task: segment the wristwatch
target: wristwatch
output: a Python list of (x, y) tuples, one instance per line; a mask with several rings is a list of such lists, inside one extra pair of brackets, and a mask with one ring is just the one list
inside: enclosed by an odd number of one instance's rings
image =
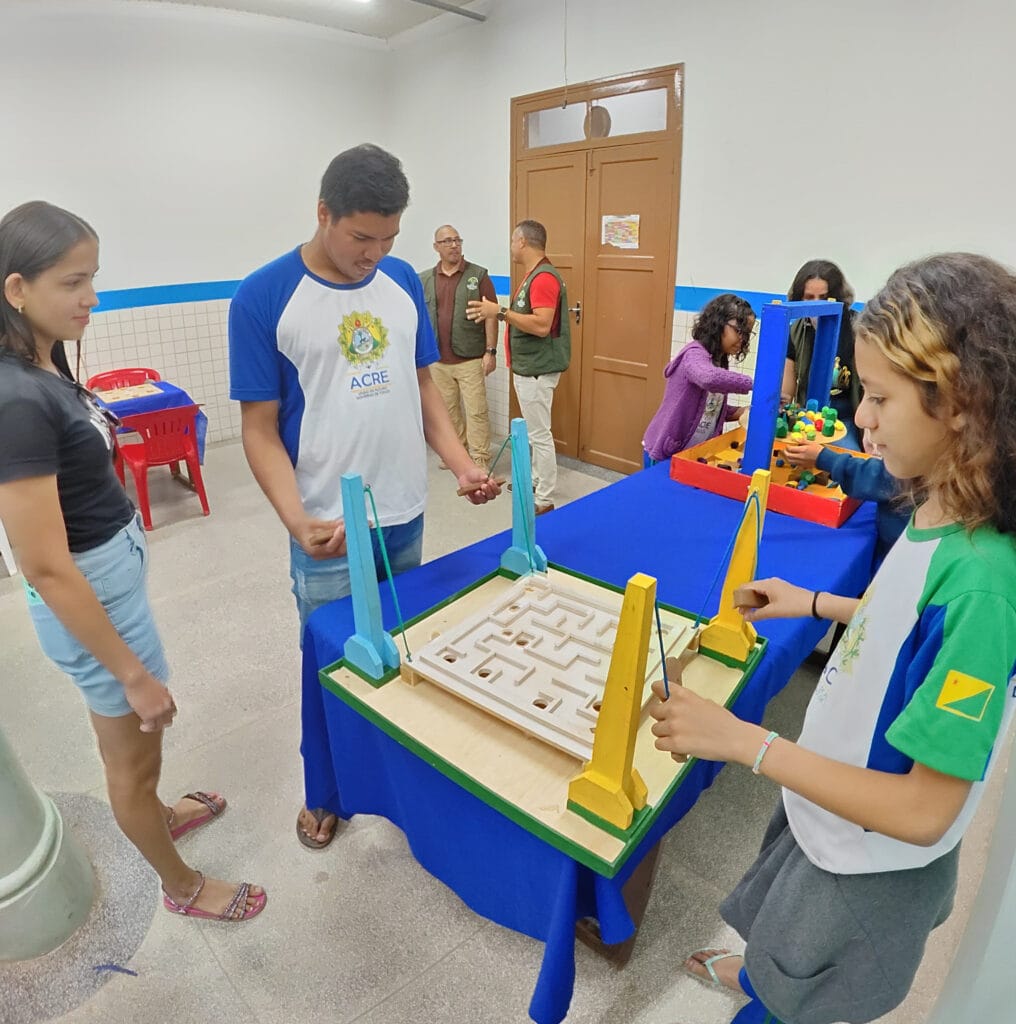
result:
[(497, 348), (486, 348), (486, 355), (496, 356), (497, 352)]
[(506, 307), (501, 306), (497, 315), (497, 320), (501, 322), (505, 322), (509, 311), (510, 310)]

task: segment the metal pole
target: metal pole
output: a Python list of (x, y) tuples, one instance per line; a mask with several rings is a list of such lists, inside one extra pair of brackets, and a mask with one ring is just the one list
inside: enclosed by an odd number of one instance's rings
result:
[(94, 894), (94, 876), (90, 863), (64, 824), (53, 801), (35, 788), (26, 776), (4, 735), (0, 730), (0, 917), (0, 961), (19, 961), (41, 956), (62, 944), (88, 917)]

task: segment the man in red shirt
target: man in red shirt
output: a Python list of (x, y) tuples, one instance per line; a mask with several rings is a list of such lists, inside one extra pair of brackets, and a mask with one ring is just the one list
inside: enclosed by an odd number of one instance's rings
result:
[(502, 321), (508, 328), (508, 361), (521, 411), (526, 422), (531, 447), (536, 511), (538, 515), (553, 510), (557, 473), (556, 450), (551, 428), (551, 416), (554, 390), (570, 361), (570, 329), (567, 294), (563, 279), (546, 255), (546, 228), (536, 220), (523, 220), (516, 226), (511, 239), (511, 260), (519, 266), (523, 279), (508, 308), (487, 299), (469, 302), (468, 315), (475, 321)]

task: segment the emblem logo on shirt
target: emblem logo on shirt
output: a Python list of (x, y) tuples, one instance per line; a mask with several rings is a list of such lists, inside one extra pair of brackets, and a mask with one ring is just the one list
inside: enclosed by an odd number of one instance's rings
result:
[(996, 687), (982, 680), (953, 670), (947, 674), (935, 704), (936, 708), (969, 720), (977, 722), (981, 721)]
[(100, 407), (92, 395), (81, 388), (79, 394), (88, 411), (90, 423), (98, 431), (104, 442), (108, 451), (112, 451), (113, 443), (110, 424)]
[(526, 303), (526, 294), (524, 289), (519, 292), (516, 301), (516, 306), (521, 309), (525, 307)]
[(860, 653), (865, 637), (867, 620), (866, 609), (872, 595), (873, 586), (869, 586), (853, 614), (838, 648), (840, 665), (844, 671), (850, 672), (853, 663)]
[(466, 281), (466, 287), (468, 291), (477, 291), (479, 282), (477, 276), (470, 276)]
[(343, 318), (339, 327), (338, 342), (349, 363), (354, 366), (363, 366), (377, 362), (382, 358), (388, 346), (388, 330), (379, 318), (368, 312), (358, 312), (354, 311)]

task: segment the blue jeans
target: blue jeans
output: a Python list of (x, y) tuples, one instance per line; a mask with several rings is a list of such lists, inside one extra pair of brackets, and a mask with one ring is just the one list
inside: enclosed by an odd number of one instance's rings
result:
[[(311, 613), (326, 604), (351, 594), (348, 559), (345, 555), (333, 559), (319, 560), (312, 559), (292, 537), (290, 543), (292, 588), (300, 618), (301, 648), (307, 620)], [(382, 533), (393, 575), (417, 566), (421, 563), (424, 518), (422, 514), (407, 523), (382, 527)], [(386, 574), (376, 530), (371, 529), (371, 537), (377, 581), (384, 581)]]
[[(169, 679), (168, 666), (150, 608), (146, 590), (148, 553), (145, 533), (136, 514), (130, 522), (105, 543), (87, 551), (73, 554), (73, 560), (92, 588), (118, 633), (153, 676), (163, 682)], [(67, 630), (34, 589), (25, 581), (30, 614), (43, 652), (63, 671), (69, 675), (81, 691), (90, 710), (103, 717), (120, 717), (131, 713), (122, 684)]]

